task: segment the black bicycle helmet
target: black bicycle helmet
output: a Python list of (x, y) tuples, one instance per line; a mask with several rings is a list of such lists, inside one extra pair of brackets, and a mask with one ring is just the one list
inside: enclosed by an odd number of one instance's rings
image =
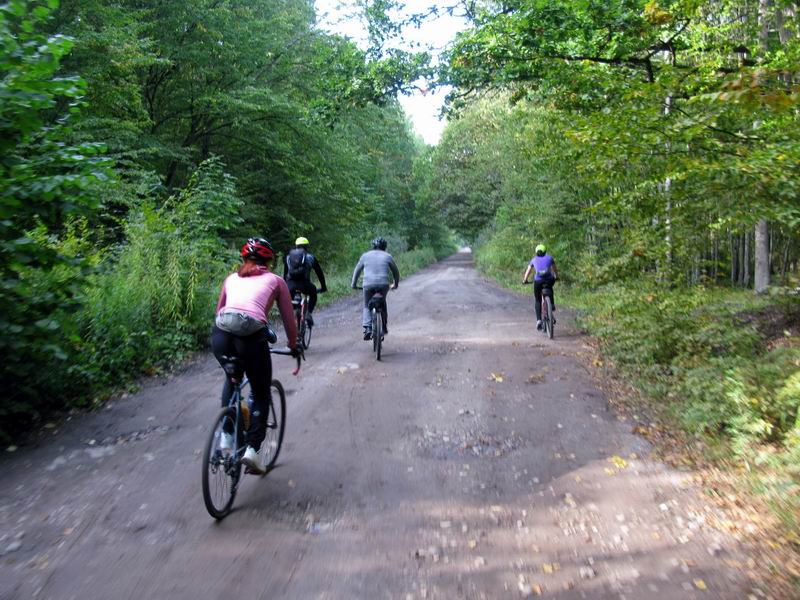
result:
[(247, 259), (252, 260), (260, 264), (266, 264), (266, 262), (274, 257), (274, 252), (270, 242), (263, 238), (249, 238), (243, 245), (241, 249), (241, 256), (243, 260)]
[(372, 245), (373, 249), (377, 249), (385, 251), (387, 248), (387, 242), (385, 238), (381, 237), (377, 237), (372, 241)]

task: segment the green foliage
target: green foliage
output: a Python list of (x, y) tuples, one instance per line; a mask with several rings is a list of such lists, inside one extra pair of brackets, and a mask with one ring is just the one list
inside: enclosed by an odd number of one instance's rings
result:
[(0, 6), (0, 201), (0, 382), (6, 392), (0, 411), (4, 422), (13, 423), (18, 415), (35, 410), (31, 399), (42, 371), (63, 366), (67, 358), (67, 344), (74, 331), (62, 325), (61, 317), (76, 309), (86, 265), (81, 255), (64, 253), (54, 239), (65, 231), (65, 224), (96, 209), (99, 201), (93, 191), (98, 183), (108, 178), (98, 145), (90, 143), (74, 145), (69, 142), (67, 131), (78, 116), (83, 85), (79, 78), (58, 76), (59, 61), (70, 49), (72, 41), (60, 35), (48, 36), (39, 32), (53, 5), (34, 5), (18, 0)]
[[(378, 46), (362, 52), (354, 43), (316, 29), (313, 4), (305, 0), (190, 1), (66, 0), (62, 3), (13, 0), (0, 7), (0, 134), (0, 269), (0, 346), (2, 382), (9, 393), (0, 405), (1, 437), (29, 426), (56, 409), (87, 405), (138, 374), (164, 368), (204, 345), (222, 277), (234, 267), (241, 238), (256, 234), (268, 237), (279, 252), (300, 234), (312, 237), (314, 250), (330, 273), (348, 271), (376, 233), (388, 235), (410, 270), (453, 246), (447, 229), (418, 198), (426, 147), (415, 137), (394, 96), (427, 71), (428, 56)], [(367, 17), (380, 20), (380, 9)]]
[(625, 378), (641, 388), (658, 401), (690, 432), (729, 444), (737, 461), (762, 465), (758, 476), (759, 488), (772, 499), (780, 513), (790, 518), (800, 507), (784, 491), (800, 481), (796, 460), (800, 450), (798, 431), (800, 415), (800, 343), (795, 334), (760, 329), (760, 325), (777, 315), (782, 322), (797, 324), (800, 319), (800, 303), (796, 300), (782, 302), (766, 299), (755, 300), (745, 293), (695, 288), (668, 291), (651, 283), (637, 286), (616, 284), (571, 296), (573, 302), (587, 311), (582, 323), (602, 341), (604, 351)]
[(186, 187), (159, 208), (146, 201), (134, 212), (126, 226), (126, 243), (119, 248), (118, 256), (110, 256), (88, 289), (85, 309), (79, 316), (90, 364), (97, 369), (94, 381), (108, 386), (146, 368), (167, 365), (205, 341), (222, 279), (236, 258), (220, 235), (237, 222), (241, 202), (237, 197), (232, 179), (224, 174), (219, 160), (211, 159), (201, 165)]

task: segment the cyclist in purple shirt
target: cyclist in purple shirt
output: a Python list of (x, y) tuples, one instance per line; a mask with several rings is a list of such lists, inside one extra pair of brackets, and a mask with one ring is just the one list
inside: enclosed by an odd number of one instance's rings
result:
[(558, 274), (555, 262), (552, 256), (547, 253), (547, 247), (543, 244), (538, 244), (535, 249), (535, 255), (529, 263), (525, 272), (523, 280), (523, 284), (527, 283), (532, 271), (535, 273), (534, 280), (535, 310), (538, 330), (542, 329), (541, 311), (542, 291), (545, 288), (550, 288), (551, 292), (552, 306), (553, 312), (556, 309), (554, 297), (552, 293), (552, 288), (553, 284), (558, 278)]

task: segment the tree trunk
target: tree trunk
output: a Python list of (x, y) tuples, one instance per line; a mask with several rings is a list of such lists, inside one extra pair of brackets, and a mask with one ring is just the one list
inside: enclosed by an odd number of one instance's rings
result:
[(789, 262), (789, 250), (791, 239), (791, 237), (787, 237), (787, 239), (784, 245), (782, 256), (781, 273), (781, 278), (785, 285), (785, 279), (787, 274)]
[(770, 282), (770, 276), (769, 259), (770, 255), (769, 232), (769, 227), (766, 219), (760, 219), (755, 228), (755, 281), (754, 288), (756, 293), (762, 294), (767, 292)]
[(748, 232), (744, 232), (742, 268), (742, 287), (749, 287), (751, 274), (750, 265), (750, 236)]
[(719, 241), (716, 235), (713, 240), (712, 251), (712, 276), (714, 284), (717, 284), (718, 280), (719, 253)]
[(730, 250), (730, 281), (732, 286), (737, 285), (738, 281), (739, 271), (738, 267), (739, 263), (739, 257), (738, 238), (731, 232), (729, 232)]

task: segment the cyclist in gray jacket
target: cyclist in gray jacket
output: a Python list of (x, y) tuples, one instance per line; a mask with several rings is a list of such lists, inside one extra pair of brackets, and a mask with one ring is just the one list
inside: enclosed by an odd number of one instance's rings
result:
[[(363, 310), (362, 323), (364, 330), (364, 340), (370, 340), (372, 336), (371, 325), (371, 318), (369, 306), (370, 301), (376, 293), (381, 293), (385, 298), (390, 288), (389, 272), (391, 274), (394, 282), (390, 289), (397, 289), (400, 278), (399, 271), (391, 255), (386, 251), (387, 243), (383, 237), (379, 237), (372, 241), (373, 249), (363, 254), (356, 265), (351, 282), (351, 286), (354, 290), (359, 277), (363, 271), (364, 306)], [(384, 302), (382, 316), (384, 334), (388, 334), (386, 302)]]

